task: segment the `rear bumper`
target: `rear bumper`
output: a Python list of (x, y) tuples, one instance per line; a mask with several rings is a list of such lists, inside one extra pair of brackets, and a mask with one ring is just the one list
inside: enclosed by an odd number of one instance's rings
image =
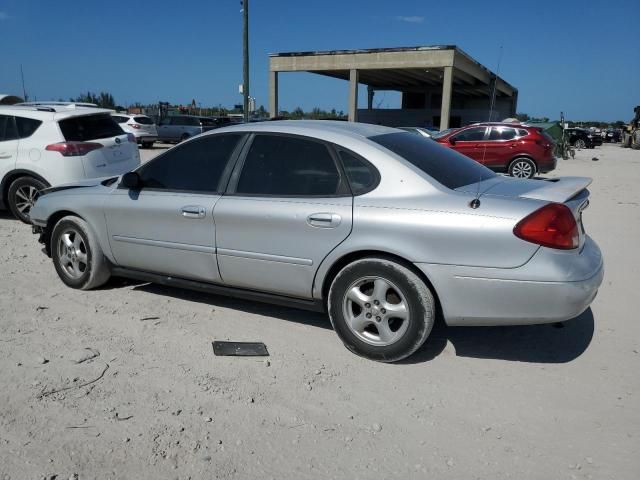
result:
[(448, 325), (517, 325), (547, 323), (563, 321), (576, 317), (587, 309), (595, 297), (603, 279), (604, 271), (602, 255), (596, 243), (587, 236), (581, 252), (563, 252), (541, 247), (526, 265), (513, 269), (503, 269), (423, 264), (416, 264), (431, 281), (439, 297), (445, 319)]

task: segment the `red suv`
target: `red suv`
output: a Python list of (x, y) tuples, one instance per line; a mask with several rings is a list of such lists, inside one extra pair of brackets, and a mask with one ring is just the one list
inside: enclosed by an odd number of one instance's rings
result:
[(463, 154), (496, 171), (505, 172), (514, 177), (531, 178), (537, 173), (546, 173), (556, 168), (556, 159), (553, 153), (554, 147), (553, 139), (537, 127), (533, 127), (522, 124), (498, 123), (479, 123), (448, 132), (441, 136), (431, 137), (436, 141)]

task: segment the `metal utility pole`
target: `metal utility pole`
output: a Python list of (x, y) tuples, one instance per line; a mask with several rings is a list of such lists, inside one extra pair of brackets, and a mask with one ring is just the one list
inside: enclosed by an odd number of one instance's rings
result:
[(249, 97), (250, 93), (249, 88), (249, 0), (241, 0), (243, 19), (243, 113), (245, 122), (249, 122)]
[(28, 101), (28, 97), (26, 91), (24, 77), (23, 68), (21, 63), (20, 67), (21, 77), (23, 93), (23, 97), (25, 102)]

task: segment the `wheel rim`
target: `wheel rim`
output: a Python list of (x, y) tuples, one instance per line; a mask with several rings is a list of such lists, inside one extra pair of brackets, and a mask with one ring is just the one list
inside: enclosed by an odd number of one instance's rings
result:
[(371, 345), (378, 346), (389, 346), (400, 340), (407, 330), (409, 325), (410, 313), (409, 305), (404, 294), (396, 285), (381, 277), (373, 276), (362, 278), (352, 283), (346, 292), (343, 301), (343, 312), (348, 328), (361, 340)]
[(576, 148), (582, 149), (585, 148), (585, 142), (582, 140), (577, 140), (575, 144)]
[(16, 208), (21, 215), (28, 216), (38, 196), (39, 192), (37, 188), (31, 185), (25, 185), (20, 187), (16, 190), (15, 197), (15, 204)]
[(533, 172), (533, 168), (529, 162), (523, 161), (519, 161), (514, 163), (512, 170), (512, 176), (520, 178), (530, 178)]
[(88, 261), (87, 248), (84, 240), (80, 234), (76, 229), (68, 228), (59, 236), (57, 254), (60, 265), (65, 274), (74, 279), (80, 278), (88, 269)]

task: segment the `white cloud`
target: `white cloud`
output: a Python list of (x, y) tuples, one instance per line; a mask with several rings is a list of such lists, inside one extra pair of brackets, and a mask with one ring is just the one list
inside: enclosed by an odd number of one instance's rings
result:
[(9, 19), (10, 17), (6, 12), (0, 11), (0, 21), (3, 20)]
[(425, 17), (421, 16), (396, 16), (396, 20), (399, 21), (409, 23), (423, 23)]

